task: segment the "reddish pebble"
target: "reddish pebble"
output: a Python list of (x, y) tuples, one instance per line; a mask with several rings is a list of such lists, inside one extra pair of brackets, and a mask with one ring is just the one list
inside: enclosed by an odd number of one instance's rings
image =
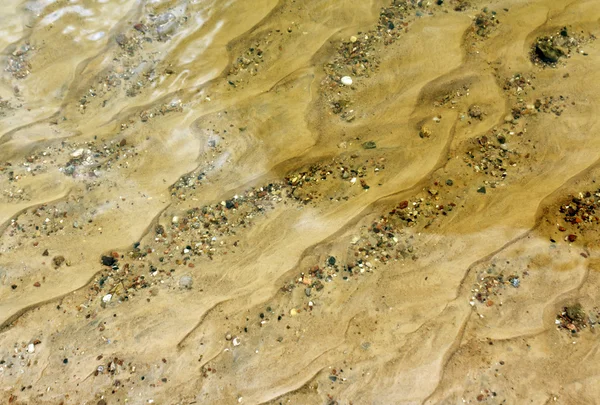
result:
[(35, 282), (33, 285), (36, 287), (40, 287), (41, 286), (40, 282)]
[(568, 241), (571, 242), (575, 242), (577, 238), (577, 236), (573, 234), (569, 234), (571, 235), (568, 235)]
[(410, 203), (406, 200), (401, 202), (400, 201), (398, 208), (403, 209), (407, 208), (409, 204)]
[(119, 257), (119, 253), (117, 252), (112, 252), (112, 257), (118, 259)]
[(194, 263), (190, 263), (189, 262), (188, 267), (192, 268), (195, 267)]
[(563, 232), (566, 231), (566, 228), (562, 226), (560, 226), (558, 227), (559, 231)]

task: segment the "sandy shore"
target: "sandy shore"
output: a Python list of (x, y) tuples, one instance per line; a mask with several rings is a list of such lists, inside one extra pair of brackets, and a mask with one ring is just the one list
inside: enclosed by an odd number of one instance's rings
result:
[(597, 0), (471, 1), (187, 1), (138, 2), (133, 0), (64, 2), (6, 0), (0, 5), (2, 61), (0, 112), (0, 400), (12, 404), (523, 404), (595, 404), (600, 394), (600, 356), (597, 343), (600, 228), (600, 91), (600, 8)]

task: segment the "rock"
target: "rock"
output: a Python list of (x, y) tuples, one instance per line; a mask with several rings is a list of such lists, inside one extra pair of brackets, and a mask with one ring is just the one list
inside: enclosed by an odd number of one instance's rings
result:
[(428, 128), (426, 126), (422, 126), (420, 130), (419, 135), (422, 138), (428, 138), (432, 135), (432, 131)]
[(173, 216), (172, 221), (173, 224), (175, 224), (179, 223), (179, 217), (177, 216)]
[(350, 42), (353, 43), (357, 42), (357, 40), (358, 40), (356, 36), (351, 36), (350, 38)]
[(31, 344), (28, 344), (27, 348), (27, 352), (30, 353), (34, 353), (35, 351), (35, 345), (33, 343), (29, 343)]
[(236, 337), (232, 340), (233, 346), (239, 346), (241, 343), (241, 339), (238, 337)]
[(193, 280), (191, 276), (189, 275), (183, 275), (179, 280), (179, 287), (183, 289), (191, 289), (193, 284)]
[(468, 113), (470, 117), (475, 119), (482, 120), (483, 118), (483, 112), (481, 108), (477, 105), (473, 105), (469, 108)]
[(351, 77), (349, 76), (343, 76), (341, 79), (342, 84), (348, 86), (352, 85), (353, 81)]
[(103, 265), (108, 266), (112, 266), (119, 261), (115, 258), (111, 256), (102, 256), (101, 261)]
[(554, 63), (558, 62), (559, 58), (565, 55), (564, 51), (557, 47), (552, 44), (549, 40), (541, 39), (536, 45), (535, 51), (537, 55), (543, 62), (550, 63)]
[(362, 144), (362, 145), (364, 149), (375, 149), (376, 147), (376, 143), (373, 141), (368, 141)]
[(110, 302), (112, 298), (112, 294), (106, 294), (102, 299), (103, 302), (106, 303)]
[(566, 307), (566, 314), (574, 323), (583, 324), (585, 321), (586, 316), (585, 312), (582, 307), (581, 304), (577, 303), (573, 305)]
[(55, 267), (58, 268), (65, 262), (65, 260), (64, 256), (56, 256), (52, 259)]
[(84, 149), (82, 148), (80, 148), (71, 153), (70, 156), (73, 158), (78, 158), (82, 156), (84, 152)]
[(484, 186), (480, 187), (477, 191), (477, 192), (482, 194), (486, 194), (486, 188), (487, 187)]
[(446, 185), (448, 186), (452, 186), (453, 184), (453, 180), (449, 179), (447, 180), (446, 181)]

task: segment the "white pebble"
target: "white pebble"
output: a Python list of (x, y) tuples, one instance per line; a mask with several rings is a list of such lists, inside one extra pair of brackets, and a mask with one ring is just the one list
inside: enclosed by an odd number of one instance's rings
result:
[(348, 86), (352, 85), (353, 81), (351, 77), (349, 76), (345, 76), (341, 78), (342, 85), (343, 84), (347, 86)]
[(109, 294), (105, 295), (102, 299), (103, 302), (106, 303), (110, 302), (112, 297), (112, 294)]
[(179, 222), (179, 218), (178, 216), (174, 216), (172, 219), (172, 223), (175, 224), (177, 224)]
[(233, 346), (239, 346), (241, 343), (241, 341), (239, 337), (235, 337), (237, 338), (234, 338), (232, 342), (233, 344)]
[(81, 148), (79, 149), (78, 149), (73, 152), (72, 152), (70, 156), (74, 158), (77, 158), (83, 155), (85, 149)]
[(27, 347), (27, 351), (28, 353), (32, 353), (35, 352), (35, 345), (32, 343), (30, 343)]

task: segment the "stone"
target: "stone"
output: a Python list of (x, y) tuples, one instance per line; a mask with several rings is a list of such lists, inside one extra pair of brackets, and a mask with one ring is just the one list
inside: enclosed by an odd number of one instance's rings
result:
[(566, 54), (560, 48), (556, 47), (550, 42), (546, 40), (540, 40), (536, 45), (535, 51), (538, 56), (543, 62), (550, 63), (554, 63), (558, 62), (559, 58)]
[(353, 81), (351, 77), (349, 76), (343, 76), (341, 79), (342, 84), (348, 86), (352, 85)]
[(362, 145), (364, 149), (375, 149), (376, 147), (376, 143), (373, 141), (366, 141), (368, 142), (364, 142)]
[(183, 289), (191, 289), (193, 284), (193, 280), (191, 276), (189, 275), (183, 275), (179, 280), (179, 287)]
[(112, 266), (119, 261), (115, 258), (111, 256), (102, 256), (101, 260), (103, 265), (108, 266)]
[(78, 158), (82, 156), (84, 152), (84, 149), (82, 148), (80, 148), (71, 153), (70, 156), (73, 158)]

